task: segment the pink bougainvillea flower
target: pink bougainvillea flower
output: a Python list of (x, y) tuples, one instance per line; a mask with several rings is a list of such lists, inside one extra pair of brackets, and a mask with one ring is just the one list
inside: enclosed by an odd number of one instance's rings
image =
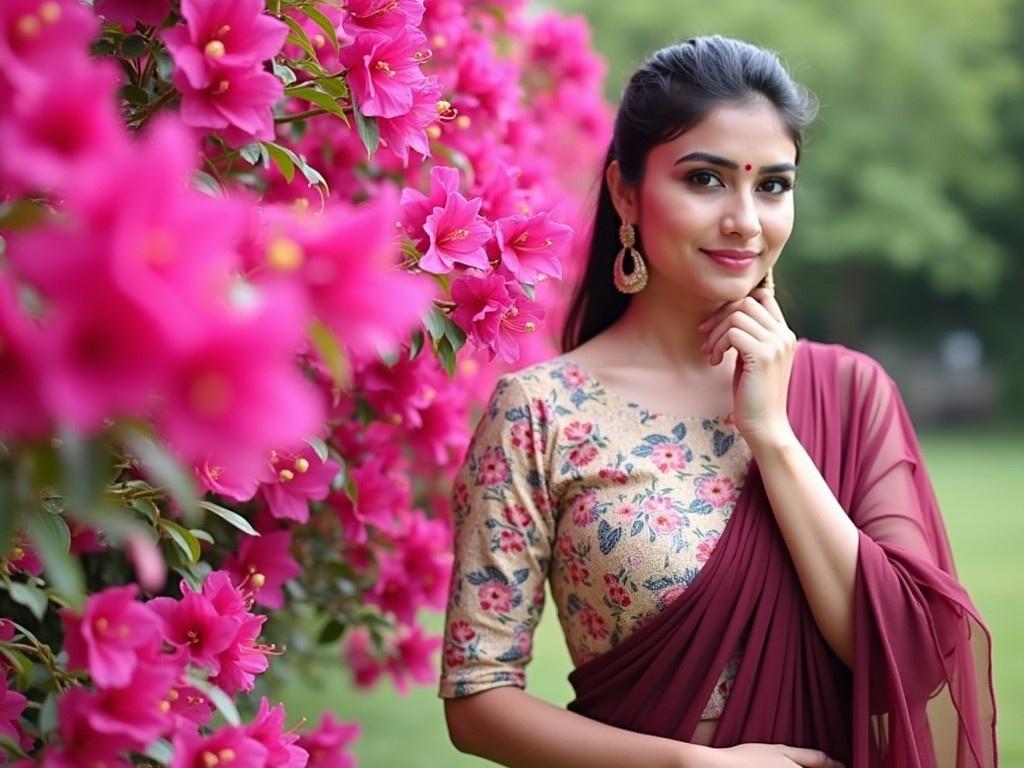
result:
[(244, 538), (236, 550), (222, 566), (231, 576), (233, 582), (238, 588), (252, 593), (254, 601), (271, 609), (280, 609), (285, 604), (281, 586), (301, 573), (301, 567), (290, 553), (292, 536), (289, 530), (271, 532), (265, 532), (261, 536)]
[(239, 692), (249, 692), (253, 688), (255, 677), (267, 670), (270, 665), (266, 655), (272, 649), (257, 642), (263, 625), (268, 617), (264, 615), (246, 614), (242, 619), (239, 628), (228, 647), (217, 656), (218, 673), (210, 680), (231, 696)]
[(262, 483), (273, 481), (273, 473), (268, 463), (262, 467), (258, 474), (239, 475), (229, 471), (212, 456), (208, 456), (193, 468), (201, 485), (209, 491), (239, 502), (249, 501), (256, 495)]
[(180, 70), (173, 74), (173, 83), (182, 95), (180, 116), (183, 124), (196, 128), (207, 129), (219, 132), (231, 147), (239, 147), (256, 140), (272, 141), (275, 137), (272, 107), (283, 96), (283, 85), (277, 77), (260, 69), (221, 67), (213, 69), (208, 85), (198, 88), (191, 85)]
[(133, 29), (137, 21), (148, 26), (159, 26), (167, 17), (170, 11), (170, 0), (94, 0), (94, 9), (97, 14), (108, 21), (117, 23), (128, 29)]
[[(419, 322), (434, 296), (434, 289), (428, 282), (397, 268), (398, 246), (394, 235), (398, 216), (397, 204), (393, 194), (384, 192), (374, 201), (354, 207), (339, 204), (330, 206), (323, 214), (298, 217), (274, 212), (268, 249), (268, 262), (282, 272), (293, 272), (305, 289), (315, 312), (350, 350), (359, 355), (395, 349)], [(388, 296), (388, 302), (379, 301), (380, 296)]]
[(448, 585), (453, 559), (450, 546), (451, 530), (443, 520), (430, 519), (421, 513), (410, 515), (400, 536), (393, 540), (396, 554), (400, 558), (410, 586), (414, 587), (420, 594), (420, 604), (432, 609), (443, 610), (446, 602)]
[(44, 81), (55, 74), (64, 78), (72, 68), (88, 67), (92, 64), (87, 58), (88, 46), (99, 30), (99, 22), (85, 5), (77, 0), (4, 0), (0, 5), (0, 94), (9, 89), (23, 90), (29, 92), (41, 87)]
[(356, 501), (351, 501), (345, 493), (333, 494), (329, 499), (342, 525), (346, 537), (361, 544), (367, 540), (366, 526), (370, 525), (379, 530), (390, 531), (395, 527), (396, 523), (409, 508), (411, 497), (407, 477), (396, 471), (386, 471), (384, 457), (374, 456), (365, 461), (362, 466), (349, 468), (352, 480), (357, 488)]
[(0, 176), (8, 188), (64, 192), (74, 176), (87, 176), (93, 184), (97, 174), (106, 172), (103, 166), (115, 146), (126, 140), (115, 107), (114, 93), (119, 80), (119, 72), (110, 62), (96, 61), (89, 66), (72, 67), (60, 76), (47, 79), (38, 88), (18, 93), (0, 119), (0, 144), (6, 148), (0, 156)]
[(161, 618), (164, 638), (175, 647), (183, 649), (191, 662), (214, 673), (220, 670), (219, 655), (230, 647), (237, 636), (241, 621), (237, 615), (222, 615), (206, 595), (191, 590), (187, 583), (181, 582), (182, 596), (180, 601), (169, 597), (158, 597), (149, 601), (148, 606)]
[(481, 213), (488, 219), (494, 220), (519, 214), (528, 214), (530, 210), (529, 200), (530, 196), (529, 192), (520, 186), (522, 172), (518, 167), (505, 162), (497, 163), (482, 179), (478, 177), (477, 183), (473, 188), (473, 193), (481, 197), (482, 201)]
[(344, 660), (352, 675), (353, 681), (358, 688), (366, 689), (372, 687), (384, 672), (385, 667), (374, 651), (368, 630), (361, 626), (353, 629), (348, 633), (348, 637), (343, 654)]
[(363, 115), (390, 118), (407, 113), (413, 106), (413, 87), (424, 78), (419, 65), (425, 60), (427, 39), (419, 29), (410, 25), (406, 25), (389, 32), (371, 31), (358, 34), (352, 44), (341, 50), (339, 60), (348, 69), (347, 82)]
[(168, 713), (173, 721), (175, 731), (182, 729), (191, 730), (197, 727), (205, 726), (212, 720), (215, 710), (214, 706), (204, 693), (189, 685), (178, 684), (170, 691), (167, 698), (170, 706)]
[(424, 0), (349, 0), (346, 4), (348, 13), (344, 21), (345, 28), (353, 34), (365, 31), (376, 30), (394, 32), (408, 25), (419, 27), (424, 15)]
[(316, 728), (309, 730), (301, 735), (297, 744), (309, 753), (310, 759), (307, 768), (356, 768), (357, 762), (355, 756), (345, 753), (359, 737), (361, 733), (361, 726), (357, 723), (344, 723), (338, 720), (329, 712), (325, 712)]
[(37, 576), (42, 575), (43, 569), (42, 562), (36, 551), (30, 543), (27, 536), (23, 534), (17, 534), (11, 543), (10, 549), (6, 557), (6, 565), (9, 572), (14, 573), (22, 572)]
[(496, 356), (509, 363), (515, 362), (519, 356), (518, 335), (533, 333), (539, 326), (544, 311), (541, 305), (528, 297), (523, 289), (517, 282), (509, 281), (499, 273), (493, 273), (482, 277), (467, 275), (455, 281), (452, 286), (452, 298), (457, 304), (452, 316), (453, 320), (476, 346), (487, 350), (491, 361)]
[[(204, 735), (184, 728), (177, 731), (172, 738), (172, 758), (168, 768), (215, 768), (222, 765), (232, 768), (266, 768), (268, 757), (268, 749), (258, 740), (249, 735), (245, 728), (236, 726), (224, 726), (209, 735)], [(222, 756), (230, 755), (230, 760), (222, 760)]]
[(90, 715), (95, 706), (95, 697), (84, 688), (75, 686), (61, 696), (57, 703), (57, 722), (61, 740), (61, 748), (49, 747), (43, 755), (42, 765), (46, 768), (85, 768), (89, 766), (103, 765), (109, 768), (131, 768), (131, 763), (124, 755), (125, 750), (132, 747), (132, 740), (125, 735), (97, 733), (90, 722)]
[(275, 451), (271, 458), (271, 465), (274, 472), (273, 480), (261, 486), (261, 490), (270, 512), (275, 518), (293, 520), (304, 524), (309, 519), (309, 501), (325, 499), (330, 489), (330, 485), (342, 466), (332, 458), (322, 461), (307, 444), (297, 451)]
[(165, 700), (181, 671), (178, 665), (144, 662), (138, 666), (126, 685), (113, 688), (102, 688), (95, 693), (88, 707), (86, 717), (91, 727), (101, 738), (112, 737), (123, 737), (129, 740), (135, 749), (140, 749), (170, 730), (172, 723)]
[(435, 208), (444, 206), (450, 195), (458, 193), (460, 181), (460, 172), (455, 167), (435, 166), (430, 170), (429, 195), (410, 187), (403, 188), (399, 202), (403, 226), (417, 248), (422, 251), (428, 247), (428, 239), (422, 227)]
[(13, 744), (22, 746), (26, 748), (31, 746), (32, 741), (22, 729), (20, 723), (21, 716), (27, 704), (27, 699), (23, 694), (9, 689), (5, 673), (0, 675), (0, 735), (6, 736)]
[(377, 606), (383, 611), (391, 614), (401, 623), (412, 622), (420, 605), (420, 596), (415, 586), (409, 583), (408, 574), (401, 559), (385, 554), (380, 556), (377, 577), (372, 586), (364, 595), (366, 602)]
[(478, 215), (481, 203), (480, 199), (467, 200), (460, 193), (450, 193), (443, 207), (435, 207), (422, 226), (428, 237), (428, 248), (419, 261), (419, 267), (425, 271), (436, 273), (446, 273), (451, 271), (456, 263), (484, 270), (490, 266), (484, 246), (492, 237), (491, 230), (486, 221)]
[[(181, 9), (185, 22), (165, 31), (162, 36), (175, 63), (177, 73), (181, 73), (190, 89), (204, 90), (212, 86), (216, 89), (225, 69), (252, 72), (258, 71), (262, 62), (275, 56), (280, 50), (288, 31), (286, 24), (266, 14), (264, 0), (182, 0)], [(176, 79), (175, 85), (181, 89)]]
[(435, 76), (430, 76), (412, 87), (412, 103), (409, 111), (399, 116), (388, 118), (378, 118), (378, 125), (382, 146), (393, 154), (401, 161), (404, 167), (408, 166), (410, 149), (418, 153), (424, 158), (431, 156), (427, 128), (438, 120), (442, 89), (440, 82)]
[(502, 263), (517, 280), (533, 284), (541, 274), (559, 279), (562, 275), (560, 261), (571, 241), (573, 232), (569, 226), (552, 221), (547, 213), (543, 212), (530, 216), (516, 215), (498, 220), (495, 227), (498, 246), (502, 256)]
[(167, 567), (161, 551), (154, 540), (145, 533), (133, 531), (127, 534), (124, 541), (124, 553), (135, 569), (136, 580), (146, 590), (150, 592), (156, 592), (163, 588), (166, 580)]
[(285, 730), (286, 714), (283, 704), (271, 707), (266, 697), (261, 697), (258, 710), (252, 721), (244, 727), (246, 734), (264, 746), (268, 754), (266, 765), (270, 768), (305, 768), (309, 759), (309, 753), (300, 745), (295, 745), (299, 738), (298, 734)]
[(423, 685), (432, 683), (436, 677), (435, 655), (443, 642), (442, 636), (426, 636), (422, 627), (416, 625), (399, 627), (397, 638), (394, 642), (394, 650), (387, 663), (387, 670), (400, 694), (406, 695), (409, 691), (410, 682)]
[(0, 272), (0, 438), (42, 436), (48, 430), (50, 422), (40, 396), (40, 382), (43, 370), (37, 351), (43, 332), (21, 310), (15, 284)]
[(235, 306), (209, 318), (205, 338), (182, 356), (156, 418), (159, 429), (186, 463), (195, 463), (213, 454), (227, 471), (238, 476), (256, 475), (263, 471), (266, 456), (276, 445), (297, 443), (320, 430), (324, 409), (319, 394), (302, 376), (294, 363), (306, 314), (304, 301), (287, 286), (244, 286), (241, 290)]
[(85, 604), (83, 613), (80, 617), (67, 610), (60, 612), (65, 631), (65, 649), (68, 654), (68, 667), (88, 670), (94, 682), (101, 687), (125, 686), (133, 675), (137, 666), (140, 649), (151, 645), (159, 639), (160, 622), (148, 607), (136, 600), (140, 589), (136, 584), (109, 588), (90, 596)]

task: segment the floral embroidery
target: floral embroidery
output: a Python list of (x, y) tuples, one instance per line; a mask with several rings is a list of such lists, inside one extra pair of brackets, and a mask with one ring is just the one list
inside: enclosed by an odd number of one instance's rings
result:
[[(533, 632), (544, 605), (546, 581), (550, 587), (574, 663), (581, 664), (608, 651), (683, 595), (712, 556), (741, 492), (750, 454), (730, 417), (678, 419), (617, 398), (572, 360), (557, 358), (500, 379), (453, 486), (452, 504), (456, 530), (456, 562), (450, 590), (440, 690), (442, 696), (463, 696), (500, 685), (525, 685), (524, 670), (531, 657)], [(719, 717), (736, 673), (735, 662), (725, 668), (702, 716)]]

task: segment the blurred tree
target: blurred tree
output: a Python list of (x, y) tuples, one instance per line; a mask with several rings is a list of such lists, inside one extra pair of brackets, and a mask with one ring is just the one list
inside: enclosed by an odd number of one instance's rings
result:
[[(798, 186), (798, 223), (779, 273), (796, 305), (797, 330), (853, 343), (863, 339), (882, 317), (908, 323), (904, 330), (911, 336), (934, 326), (935, 315), (955, 307), (987, 336), (988, 347), (1004, 343), (988, 335), (997, 328), (990, 318), (1003, 282), (1011, 273), (1020, 278), (1022, 165), (1024, 158), (1024, 112), (1019, 95), (1024, 84), (1024, 52), (1020, 48), (1024, 4), (1019, 0), (925, 0), (840, 2), (836, 0), (725, 0), (668, 7), (661, 3), (595, 3), (584, 0), (557, 0), (558, 8), (584, 13), (594, 28), (595, 47), (609, 59), (609, 96), (616, 98), (630, 73), (646, 55), (660, 46), (695, 35), (719, 32), (777, 50), (797, 80), (808, 86), (821, 100), (820, 114), (807, 139)], [(951, 328), (963, 323), (950, 317)]]

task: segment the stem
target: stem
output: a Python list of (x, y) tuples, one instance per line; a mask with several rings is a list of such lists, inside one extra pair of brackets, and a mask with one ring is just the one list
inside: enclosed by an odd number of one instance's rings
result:
[(275, 118), (275, 124), (281, 124), (290, 123), (321, 115), (328, 114), (327, 110), (321, 108), (317, 108), (277, 118)]

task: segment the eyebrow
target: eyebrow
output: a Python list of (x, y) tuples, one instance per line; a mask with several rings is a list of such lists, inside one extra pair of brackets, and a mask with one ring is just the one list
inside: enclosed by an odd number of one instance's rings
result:
[[(699, 161), (726, 168), (732, 170), (739, 170), (739, 164), (735, 162), (719, 156), (704, 152), (692, 152), (681, 157), (676, 161), (675, 165), (687, 162)], [(796, 171), (796, 166), (789, 162), (763, 166), (758, 171), (759, 174), (780, 173), (790, 171)]]

